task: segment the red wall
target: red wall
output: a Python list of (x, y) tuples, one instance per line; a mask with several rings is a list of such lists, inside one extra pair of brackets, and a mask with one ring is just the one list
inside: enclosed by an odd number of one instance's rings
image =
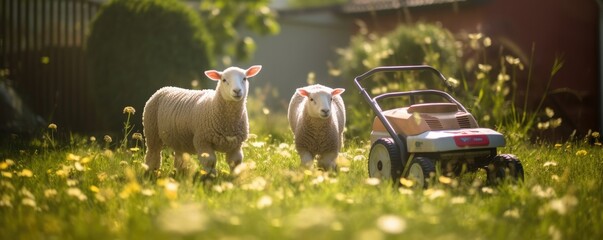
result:
[[(568, 134), (575, 129), (585, 132), (591, 129), (599, 129), (598, 118), (601, 109), (599, 105), (598, 54), (598, 6), (594, 0), (575, 1), (561, 0), (486, 0), (454, 7), (450, 5), (409, 9), (411, 21), (438, 22), (455, 33), (474, 33), (479, 31), (492, 38), (495, 44), (505, 40), (512, 42), (529, 58), (533, 42), (536, 46), (535, 51), (533, 80), (534, 84), (530, 90), (531, 104), (534, 108), (542, 96), (555, 56), (563, 56), (565, 63), (553, 81), (551, 89), (567, 88), (580, 94), (580, 99), (570, 94), (564, 93), (552, 95), (545, 104), (555, 110), (558, 116), (563, 117), (563, 134)], [(379, 12), (375, 15), (358, 15), (377, 31), (389, 31), (408, 16), (396, 11)], [(528, 59), (521, 59), (526, 63)], [(526, 85), (520, 83), (520, 87)]]

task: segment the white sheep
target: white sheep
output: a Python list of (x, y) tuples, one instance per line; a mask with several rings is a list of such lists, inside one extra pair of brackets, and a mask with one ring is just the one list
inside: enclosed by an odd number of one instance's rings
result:
[(296, 149), (301, 159), (302, 166), (310, 168), (312, 167), (314, 157), (317, 156), (318, 166), (326, 170), (332, 169), (336, 171), (336, 161), (340, 149), (343, 143), (343, 132), (345, 125), (346, 117), (344, 102), (340, 95), (346, 90), (342, 88), (333, 89), (325, 86), (316, 84), (302, 88), (298, 88), (291, 98), (288, 110), (288, 117), (289, 123), (294, 135)]
[(230, 67), (221, 72), (214, 70), (205, 71), (205, 75), (212, 80), (218, 82), (215, 90), (191, 90), (174, 87), (164, 87), (155, 92), (146, 103), (143, 114), (143, 123), (147, 149), (145, 161), (150, 170), (157, 170), (161, 165), (161, 150), (164, 145), (172, 148), (175, 152), (175, 166), (177, 170), (186, 170), (189, 166), (183, 161), (182, 153), (198, 154), (202, 167), (210, 173), (215, 171), (216, 159), (215, 151), (226, 153), (226, 160), (232, 169), (242, 162), (243, 154), (241, 147), (243, 142), (247, 139), (249, 132), (248, 119), (246, 107), (246, 99), (249, 86), (248, 79), (258, 74), (262, 68), (259, 64), (246, 70), (236, 67)]

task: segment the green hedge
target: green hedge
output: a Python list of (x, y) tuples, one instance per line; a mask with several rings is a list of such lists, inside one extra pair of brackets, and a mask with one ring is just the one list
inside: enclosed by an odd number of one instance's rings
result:
[(202, 72), (214, 65), (211, 56), (212, 43), (207, 31), (196, 12), (177, 0), (113, 0), (103, 6), (91, 24), (91, 31), (87, 39), (87, 60), (93, 96), (96, 100), (97, 112), (104, 125), (102, 130), (117, 131), (123, 128), (124, 116), (121, 110), (126, 106), (133, 106), (136, 110), (134, 131), (141, 131), (142, 127), (140, 123), (144, 104), (149, 97), (159, 88), (166, 85), (190, 87), (191, 80), (202, 79)]

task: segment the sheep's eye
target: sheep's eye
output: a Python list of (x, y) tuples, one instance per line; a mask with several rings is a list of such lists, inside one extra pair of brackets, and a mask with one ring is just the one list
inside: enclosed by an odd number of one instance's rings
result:
[(309, 98), (311, 99), (309, 100), (313, 102), (315, 100), (313, 98)]
[(226, 82), (226, 79), (222, 79), (222, 82)]
[(242, 79), (245, 81), (247, 81), (249, 79), (246, 77)]

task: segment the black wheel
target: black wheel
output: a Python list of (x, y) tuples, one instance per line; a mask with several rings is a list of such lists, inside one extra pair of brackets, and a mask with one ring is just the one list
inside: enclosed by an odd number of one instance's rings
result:
[(435, 166), (433, 161), (428, 158), (424, 157), (415, 157), (411, 162), (406, 177), (408, 180), (412, 180), (414, 183), (413, 187), (420, 189), (427, 188), (428, 184), (431, 174), (435, 174)]
[(376, 141), (372, 146), (369, 154), (368, 165), (369, 177), (375, 178), (379, 178), (383, 180), (388, 180), (393, 179), (395, 184), (398, 182), (402, 174), (403, 166), (400, 151), (398, 147), (391, 138), (381, 138)]
[(519, 159), (515, 155), (509, 154), (502, 154), (494, 157), (493, 161), (487, 166), (487, 180), (489, 185), (495, 185), (500, 183), (507, 179), (513, 182), (522, 181), (524, 180), (524, 174), (523, 167)]

